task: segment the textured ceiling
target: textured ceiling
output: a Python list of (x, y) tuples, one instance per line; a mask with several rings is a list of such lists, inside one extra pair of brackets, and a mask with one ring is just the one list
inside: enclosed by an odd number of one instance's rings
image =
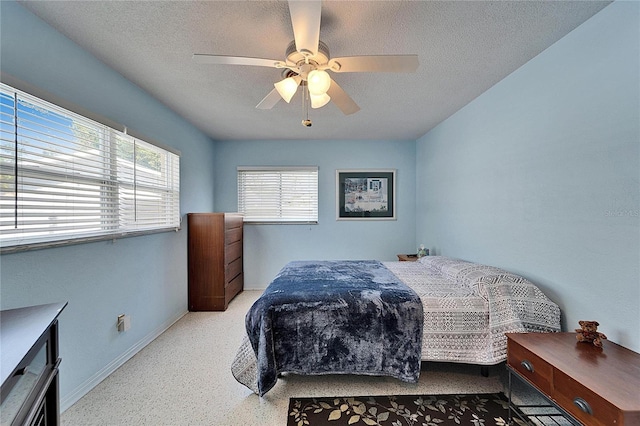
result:
[(610, 3), (593, 1), (323, 1), (320, 38), (329, 46), (331, 57), (386, 54), (418, 54), (420, 63), (417, 72), (409, 74), (373, 73), (341, 73), (331, 75), (362, 109), (346, 117), (333, 103), (309, 112), (313, 127), (302, 127), (303, 111), (299, 92), (289, 105), (281, 100), (271, 111), (254, 108), (281, 78), (280, 69), (262, 67), (196, 64), (191, 57), (193, 53), (257, 57), (284, 60), (286, 46), (294, 38), (287, 3), (281, 1), (20, 1), (23, 5), (112, 68), (139, 86), (214, 139), (226, 140), (249, 139), (362, 139), (415, 140), (562, 37)]

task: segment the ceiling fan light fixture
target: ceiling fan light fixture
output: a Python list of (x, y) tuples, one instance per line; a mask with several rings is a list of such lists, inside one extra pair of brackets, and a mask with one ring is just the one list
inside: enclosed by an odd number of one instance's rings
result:
[(309, 91), (311, 95), (321, 95), (326, 94), (331, 84), (331, 79), (329, 75), (326, 71), (317, 69), (308, 73), (307, 80)]
[(293, 77), (288, 77), (274, 84), (274, 86), (282, 98), (288, 103), (289, 103), (296, 92), (299, 84)]
[(315, 109), (320, 108), (326, 105), (331, 99), (329, 95), (325, 93), (321, 95), (315, 95), (311, 93), (310, 94), (311, 107)]

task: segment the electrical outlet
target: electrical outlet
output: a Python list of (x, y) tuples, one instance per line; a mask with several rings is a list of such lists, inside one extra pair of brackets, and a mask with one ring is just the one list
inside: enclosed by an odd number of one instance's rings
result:
[(130, 316), (123, 314), (122, 314), (117, 317), (117, 330), (120, 332), (124, 332), (129, 330), (131, 326), (131, 321)]

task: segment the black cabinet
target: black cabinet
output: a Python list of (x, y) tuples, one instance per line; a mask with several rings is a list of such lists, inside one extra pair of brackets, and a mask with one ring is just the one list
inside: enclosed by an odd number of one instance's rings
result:
[(59, 393), (58, 368), (60, 361), (58, 347), (58, 316), (65, 307), (65, 302), (0, 311), (1, 389), (0, 422), (1, 426), (28, 425), (54, 426), (59, 424)]

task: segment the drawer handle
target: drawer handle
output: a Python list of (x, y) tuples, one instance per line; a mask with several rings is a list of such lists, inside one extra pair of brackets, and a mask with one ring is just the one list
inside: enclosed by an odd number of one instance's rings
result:
[(534, 372), (534, 368), (533, 364), (529, 361), (525, 359), (521, 362), (521, 366), (526, 370), (532, 373)]
[(587, 414), (592, 415), (592, 410), (589, 404), (583, 399), (579, 397), (575, 397), (573, 401), (574, 405), (575, 405), (582, 411)]

